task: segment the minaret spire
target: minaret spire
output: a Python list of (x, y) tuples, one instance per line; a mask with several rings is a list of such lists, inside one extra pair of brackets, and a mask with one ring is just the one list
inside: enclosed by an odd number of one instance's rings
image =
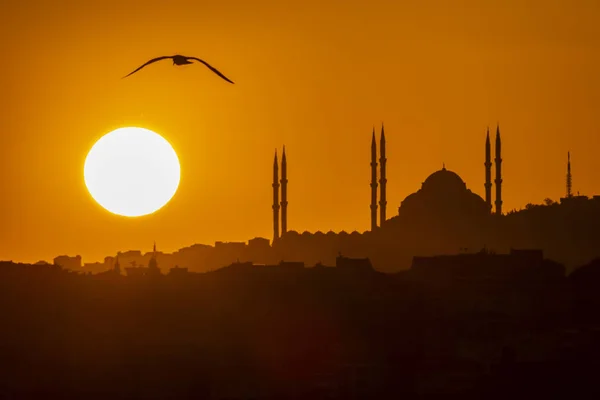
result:
[(377, 227), (377, 155), (375, 133), (374, 126), (373, 128), (372, 140), (371, 149), (371, 207), (371, 231), (375, 230)]
[(490, 212), (492, 211), (492, 193), (491, 170), (492, 166), (491, 157), (491, 146), (489, 134), (489, 126), (487, 129), (487, 133), (485, 147), (485, 164), (484, 162), (485, 168), (485, 195), (486, 203), (488, 207)]
[(571, 199), (572, 195), (572, 178), (571, 171), (570, 154), (570, 150), (568, 153), (567, 171), (566, 180), (566, 197)]
[(386, 145), (383, 122), (382, 124), (381, 130), (380, 147), (380, 199), (379, 203), (380, 207), (380, 225), (381, 227), (386, 220), (386, 207), (387, 203), (386, 198), (386, 185), (387, 181), (386, 176)]
[(154, 242), (153, 248), (153, 252), (148, 265), (148, 268), (154, 272), (157, 272), (158, 270), (158, 265), (156, 255), (156, 242)]
[(279, 202), (279, 192), (278, 171), (278, 167), (277, 150), (275, 150), (275, 154), (273, 168), (273, 181), (272, 185), (273, 189), (273, 206), (272, 204), (273, 212), (273, 227), (274, 231), (273, 242), (279, 238), (279, 211), (280, 207)]
[(287, 231), (287, 204), (288, 206), (287, 197), (287, 182), (288, 184), (287, 175), (287, 165), (285, 149), (285, 144), (283, 148), (281, 164), (281, 204), (281, 235), (285, 234)]
[(496, 198), (495, 202), (496, 210), (496, 214), (501, 215), (502, 213), (502, 184), (501, 165), (502, 161), (501, 154), (501, 143), (499, 126), (498, 124), (496, 133), (495, 154), (496, 176), (495, 180), (496, 190)]

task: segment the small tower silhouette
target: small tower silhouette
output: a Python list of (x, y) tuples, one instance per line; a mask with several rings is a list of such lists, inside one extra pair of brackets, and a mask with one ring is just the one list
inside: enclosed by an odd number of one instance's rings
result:
[(371, 151), (371, 187), (371, 231), (375, 230), (377, 227), (377, 163), (377, 155), (375, 133), (374, 126), (373, 129)]
[(285, 234), (287, 231), (287, 204), (288, 206), (287, 197), (287, 182), (288, 184), (287, 175), (287, 163), (286, 159), (285, 146), (283, 146), (282, 158), (281, 165), (281, 206), (281, 235)]
[(489, 134), (489, 128), (488, 126), (485, 148), (485, 187), (486, 203), (488, 207), (490, 212), (492, 211), (492, 193), (491, 170), (492, 166), (491, 157), (491, 146)]
[(156, 242), (154, 242), (153, 249), (153, 253), (149, 262), (148, 266), (149, 270), (158, 270), (158, 265), (156, 257)]
[(387, 203), (386, 198), (386, 185), (387, 181), (386, 176), (386, 153), (384, 127), (382, 122), (380, 145), (380, 199), (379, 203), (380, 207), (380, 225), (381, 227), (386, 220), (386, 207)]
[(279, 192), (278, 171), (278, 167), (277, 150), (275, 150), (275, 154), (273, 168), (273, 181), (272, 185), (273, 189), (273, 227), (274, 231), (273, 242), (279, 238), (279, 211), (280, 207), (279, 202)]
[(497, 127), (496, 138), (495, 151), (496, 177), (495, 181), (496, 189), (496, 201), (495, 199), (496, 212), (497, 216), (502, 214), (502, 186), (501, 165), (502, 161), (501, 154), (501, 143), (499, 125)]
[(119, 254), (118, 252), (115, 259), (115, 263), (113, 269), (114, 272), (119, 275), (121, 274), (121, 272), (119, 260)]
[(572, 180), (571, 169), (570, 156), (570, 152), (568, 152), (567, 172), (566, 179), (566, 197), (570, 199), (573, 195), (572, 194)]

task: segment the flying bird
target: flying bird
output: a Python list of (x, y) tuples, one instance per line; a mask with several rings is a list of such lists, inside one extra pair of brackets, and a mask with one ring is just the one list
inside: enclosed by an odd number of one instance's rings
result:
[(144, 67), (155, 62), (166, 59), (173, 59), (173, 65), (179, 65), (194, 64), (189, 60), (194, 60), (199, 62), (203, 64), (220, 77), (228, 82), (233, 84), (234, 82), (229, 79), (216, 69), (203, 60), (195, 57), (189, 57), (181, 55), (176, 55), (172, 56), (163, 56), (152, 59), (147, 62), (129, 74), (122, 78), (125, 78), (131, 75), (140, 70)]

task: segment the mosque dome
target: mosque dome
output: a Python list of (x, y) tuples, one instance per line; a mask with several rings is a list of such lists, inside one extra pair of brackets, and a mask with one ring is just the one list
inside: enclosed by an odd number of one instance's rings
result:
[(488, 206), (482, 198), (468, 189), (465, 183), (459, 175), (452, 171), (448, 170), (445, 167), (433, 173), (422, 183), (421, 189), (405, 198), (399, 209), (399, 215), (404, 215), (410, 218), (422, 216), (435, 219), (448, 217), (455, 218), (463, 218), (469, 216), (477, 218), (482, 218), (488, 215), (490, 211)]
[(466, 184), (458, 174), (443, 167), (442, 169), (431, 174), (422, 184), (422, 190), (431, 191), (441, 191), (445, 192), (452, 191), (466, 191)]

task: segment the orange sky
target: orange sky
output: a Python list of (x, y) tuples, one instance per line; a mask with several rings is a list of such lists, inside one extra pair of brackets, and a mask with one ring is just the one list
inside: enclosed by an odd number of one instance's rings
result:
[[(367, 230), (370, 225), (370, 145), (372, 125), (385, 122), (388, 154), (388, 216), (395, 215), (401, 199), (418, 189), (423, 179), (443, 165), (460, 174), (470, 189), (483, 196), (485, 128), (499, 121), (503, 140), (504, 210), (564, 195), (566, 151), (572, 152), (574, 190), (589, 195), (600, 193), (600, 158), (594, 156), (600, 143), (600, 44), (600, 3), (595, 0), (469, 0), (269, 1), (225, 0), (219, 1), (5, 0), (0, 3), (0, 194), (0, 258), (34, 262), (61, 254), (81, 254), (88, 263), (120, 250), (135, 249), (149, 250), (155, 238), (160, 250), (171, 251), (195, 243), (243, 240), (272, 234), (271, 171), (274, 148), (287, 144), (289, 186), (289, 230)], [(182, 182), (173, 200), (157, 214), (137, 219), (120, 218), (105, 211), (90, 198), (83, 181), (83, 164), (88, 150), (100, 136), (126, 124), (154, 129), (172, 143), (182, 163)], [(151, 57), (179, 53), (203, 57), (237, 83), (231, 86), (200, 66), (172, 67), (168, 62), (156, 64), (125, 80), (120, 78)]]

